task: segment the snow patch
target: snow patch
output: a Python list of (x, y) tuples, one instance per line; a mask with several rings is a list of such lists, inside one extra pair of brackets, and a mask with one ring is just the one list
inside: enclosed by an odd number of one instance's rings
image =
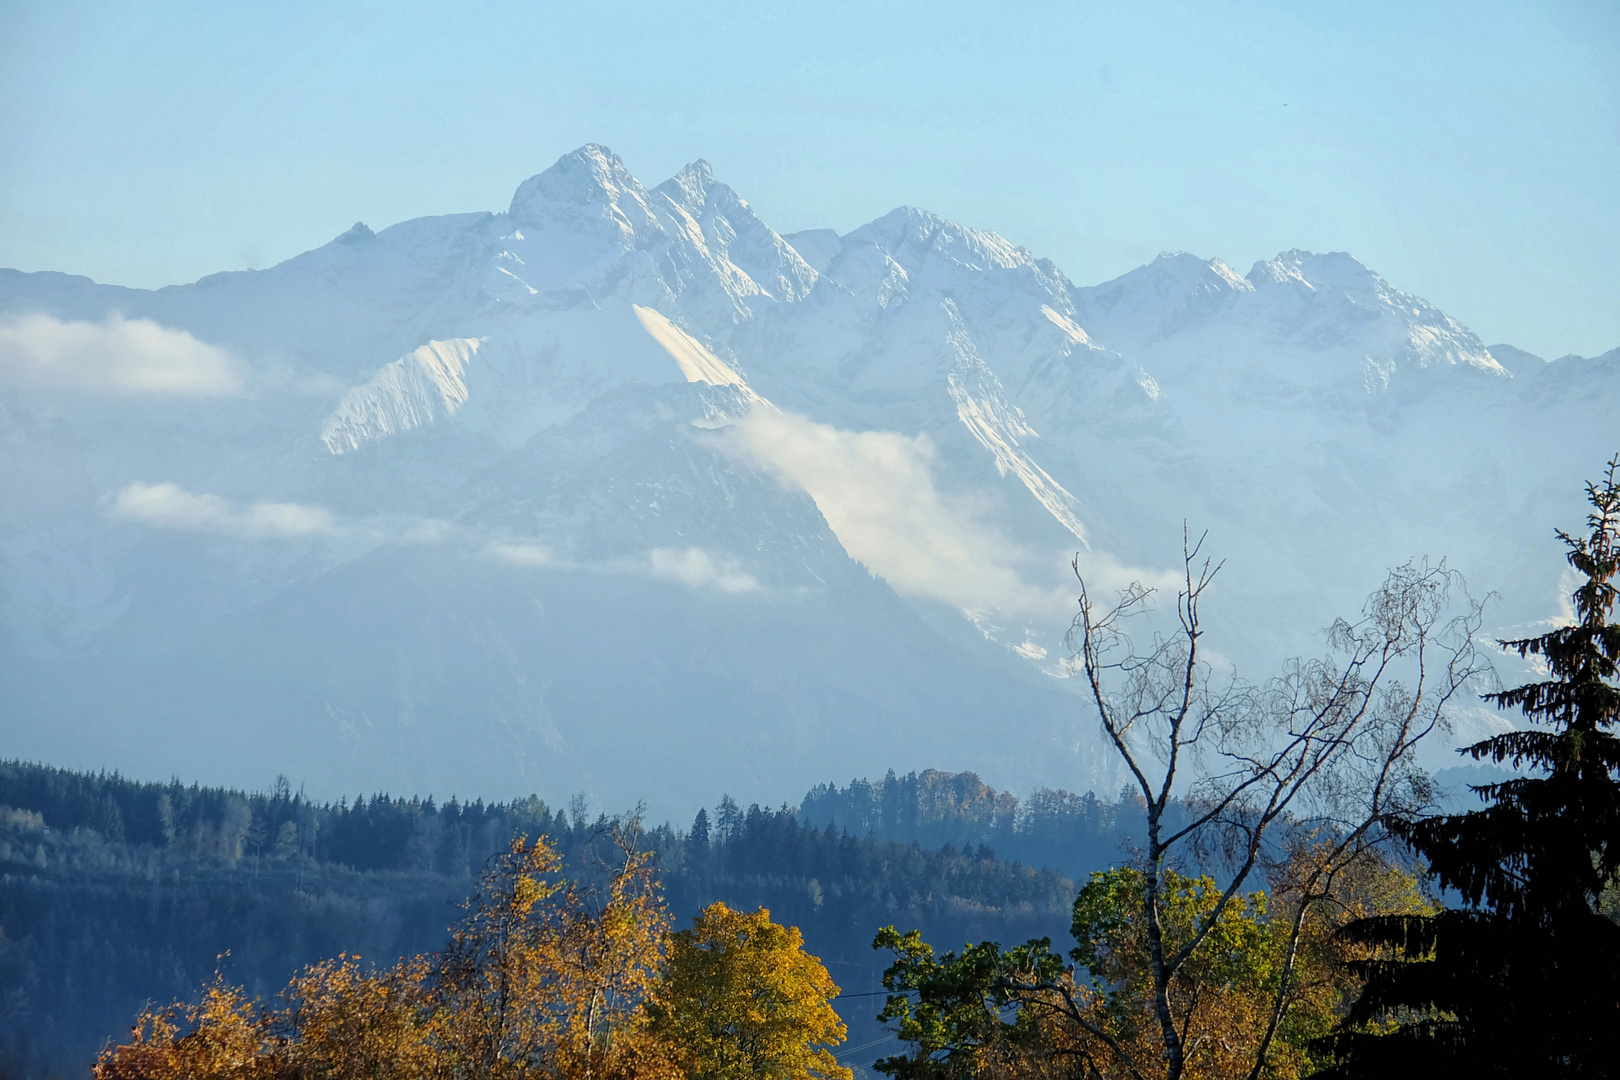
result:
[[(999, 383), (979, 355), (953, 303), (946, 305), (954, 326), (949, 339), (959, 358), (957, 368), (947, 378), (950, 395), (956, 405), (958, 419), (993, 456), (1000, 475), (1014, 474), (1049, 513), (1083, 544), (1087, 543), (1085, 528), (1077, 515), (1078, 501), (1018, 446), (1019, 437), (1036, 438), (1039, 434), (1028, 424), (1022, 411), (1005, 400)], [(978, 394), (969, 389), (970, 379), (982, 390)]]
[(634, 305), (633, 310), (637, 318), (648, 333), (676, 362), (688, 382), (722, 386), (735, 385), (746, 389), (746, 385), (740, 376), (692, 336), (679, 328), (654, 309)]
[(466, 404), (469, 395), (465, 377), (467, 367), (482, 342), (482, 338), (457, 338), (444, 341), (431, 341), (383, 367), (369, 381), (347, 392), (323, 424), (320, 439), (330, 454), (337, 455), (358, 449), (363, 445), (452, 416)]
[(1059, 328), (1072, 344), (1089, 344), (1090, 340), (1083, 329), (1066, 316), (1054, 310), (1048, 305), (1042, 304), (1040, 310), (1042, 315), (1050, 322)]
[(1087, 542), (1084, 527), (1074, 510), (1077, 503), (1073, 496), (1017, 446), (1016, 435), (1035, 436), (1035, 431), (1024, 423), (1022, 415), (995, 402), (982, 401), (969, 394), (955, 373), (949, 379), (950, 392), (958, 407), (958, 418), (974, 437), (993, 454), (1000, 475), (1014, 474), (1050, 514), (1083, 544)]

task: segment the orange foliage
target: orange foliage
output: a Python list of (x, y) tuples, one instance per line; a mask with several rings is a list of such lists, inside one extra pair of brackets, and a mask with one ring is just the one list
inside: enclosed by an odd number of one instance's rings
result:
[(93, 1071), (98, 1080), (509, 1080), (682, 1080), (666, 1042), (651, 1031), (646, 1006), (657, 991), (670, 924), (646, 855), (620, 835), (622, 862), (600, 896), (560, 877), (560, 859), (543, 838), (530, 843), (521, 837), (487, 870), (445, 952), (368, 972), (357, 957), (346, 955), (308, 967), (282, 993), (280, 1006), (267, 1009), (218, 977), (196, 1004), (143, 1010), (127, 1043), (105, 1050)]
[(196, 1005), (175, 1004), (161, 1009), (146, 1008), (137, 1019), (129, 1043), (105, 1050), (93, 1071), (96, 1080), (262, 1080), (289, 1075), (283, 1040), (271, 1034), (271, 1024), (241, 992), (217, 977)]

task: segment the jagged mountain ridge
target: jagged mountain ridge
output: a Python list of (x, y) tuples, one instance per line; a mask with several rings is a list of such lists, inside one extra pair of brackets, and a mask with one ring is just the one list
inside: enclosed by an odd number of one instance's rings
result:
[[(418, 219), (375, 232), (362, 226), (279, 266), (146, 293), (55, 275), (0, 274), (0, 319), (42, 315), (70, 328), (119, 318), (220, 351), (238, 389), (185, 397), (17, 384), (0, 398), (5, 423), (4, 656), (19, 751), (71, 764), (194, 770), (251, 784), (267, 762), (326, 791), (378, 786), (486, 792), (583, 790), (614, 806), (645, 796), (677, 809), (745, 776), (767, 800), (825, 778), (923, 766), (979, 769), (1001, 785), (1110, 786), (1113, 774), (1061, 672), (1070, 556), (1106, 585), (1172, 568), (1183, 518), (1208, 526), (1232, 561), (1225, 598), (1232, 657), (1264, 665), (1363, 596), (1387, 565), (1415, 554), (1447, 555), (1505, 594), (1509, 620), (1547, 617), (1555, 602), (1556, 565), (1520, 573), (1505, 561), (1530, 555), (1601, 456), (1617, 378), (1604, 359), (1513, 374), (1469, 331), (1347, 256), (1288, 252), (1241, 277), (1218, 261), (1177, 254), (1090, 289), (1002, 237), (904, 207), (850, 233), (777, 234), (702, 161), (648, 189), (605, 147), (585, 146), (519, 187), (507, 212)], [(1556, 461), (1538, 452), (1574, 427), (1590, 445)]]

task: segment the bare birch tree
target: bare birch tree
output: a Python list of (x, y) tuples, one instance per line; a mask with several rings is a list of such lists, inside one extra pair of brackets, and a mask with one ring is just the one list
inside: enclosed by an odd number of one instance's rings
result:
[[(1409, 564), (1392, 571), (1355, 622), (1340, 620), (1328, 630), (1329, 655), (1290, 662), (1278, 677), (1255, 685), (1218, 670), (1204, 658), (1201, 604), (1221, 567), (1202, 555), (1203, 539), (1184, 538), (1184, 577), (1176, 596), (1174, 628), (1139, 647), (1128, 632), (1151, 608), (1154, 590), (1133, 584), (1107, 606), (1098, 605), (1075, 563), (1082, 593), (1069, 640), (1103, 729), (1146, 807), (1145, 841), (1139, 853), (1146, 892), (1144, 912), (1153, 998), (1167, 1080), (1179, 1080), (1188, 1065), (1186, 1030), (1177, 1019), (1190, 1013), (1183, 971), (1229, 908), (1270, 874), (1274, 888), (1291, 892), (1292, 925), (1283, 974), (1248, 1076), (1258, 1079), (1291, 999), (1299, 942), (1313, 907), (1331, 896), (1336, 878), (1387, 839), (1383, 822), (1417, 813), (1432, 802), (1431, 783), (1414, 758), (1420, 740), (1447, 726), (1446, 707), (1488, 668), (1473, 646), (1482, 608), (1468, 597), (1459, 576), (1442, 565)], [(1192, 866), (1220, 869), (1218, 900), (1178, 942), (1168, 945), (1160, 907), (1169, 871)], [(1146, 1062), (1124, 1062), (1136, 1076)]]

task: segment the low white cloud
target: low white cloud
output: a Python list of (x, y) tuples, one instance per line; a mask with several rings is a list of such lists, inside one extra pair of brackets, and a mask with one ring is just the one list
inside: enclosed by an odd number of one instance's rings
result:
[(1560, 575), (1555, 600), (1557, 610), (1555, 614), (1532, 625), (1539, 627), (1546, 627), (1560, 629), (1576, 625), (1578, 620), (1574, 602), (1574, 594), (1582, 580), (1573, 569), (1564, 569)]
[(648, 553), (649, 569), (653, 576), (678, 582), (694, 590), (713, 589), (728, 593), (740, 593), (756, 591), (761, 587), (757, 578), (743, 570), (734, 558), (714, 555), (699, 548), (680, 549), (654, 549)]
[(460, 530), (453, 522), (436, 518), (419, 518), (410, 521), (398, 530), (398, 541), (407, 544), (433, 544), (442, 543), (456, 536)]
[(545, 546), (532, 543), (506, 542), (493, 542), (489, 548), (490, 553), (502, 561), (515, 565), (536, 567), (553, 565), (555, 560), (552, 552)]
[(145, 318), (127, 319), (115, 313), (98, 322), (60, 320), (50, 315), (35, 313), (0, 320), (0, 385), (22, 388), (69, 391), (105, 395), (233, 396), (245, 391), (247, 367), (226, 350), (201, 342), (185, 331), (167, 327)]
[(933, 480), (935, 450), (930, 438), (889, 432), (849, 432), (770, 408), (757, 408), (727, 431), (737, 448), (773, 468), (812, 497), (847, 552), (901, 593), (943, 601), (965, 611), (1054, 616), (1073, 606), (1072, 590), (1054, 581), (1043, 588), (1026, 582), (1018, 567), (1029, 555), (983, 518), (985, 508), (970, 498), (940, 493)]
[(1094, 549), (1083, 549), (1074, 555), (1075, 568), (1096, 600), (1108, 599), (1108, 595), (1138, 584), (1146, 586), (1161, 594), (1168, 594), (1172, 599), (1185, 584), (1178, 572), (1134, 567), (1120, 561), (1108, 553)]
[(485, 549), (490, 556), (511, 565), (597, 573), (642, 575), (678, 583), (694, 590), (713, 590), (734, 594), (758, 591), (762, 587), (757, 577), (747, 572), (734, 557), (713, 553), (701, 548), (658, 548), (636, 555), (581, 562), (559, 555), (548, 546), (531, 540), (508, 540), (491, 541)]
[(192, 494), (173, 482), (150, 484), (135, 482), (120, 490), (114, 498), (111, 511), (113, 516), (159, 528), (220, 534), (245, 539), (294, 539), (334, 534), (339, 531), (330, 513), (322, 508), (293, 503), (260, 501), (241, 508), (215, 494)]

